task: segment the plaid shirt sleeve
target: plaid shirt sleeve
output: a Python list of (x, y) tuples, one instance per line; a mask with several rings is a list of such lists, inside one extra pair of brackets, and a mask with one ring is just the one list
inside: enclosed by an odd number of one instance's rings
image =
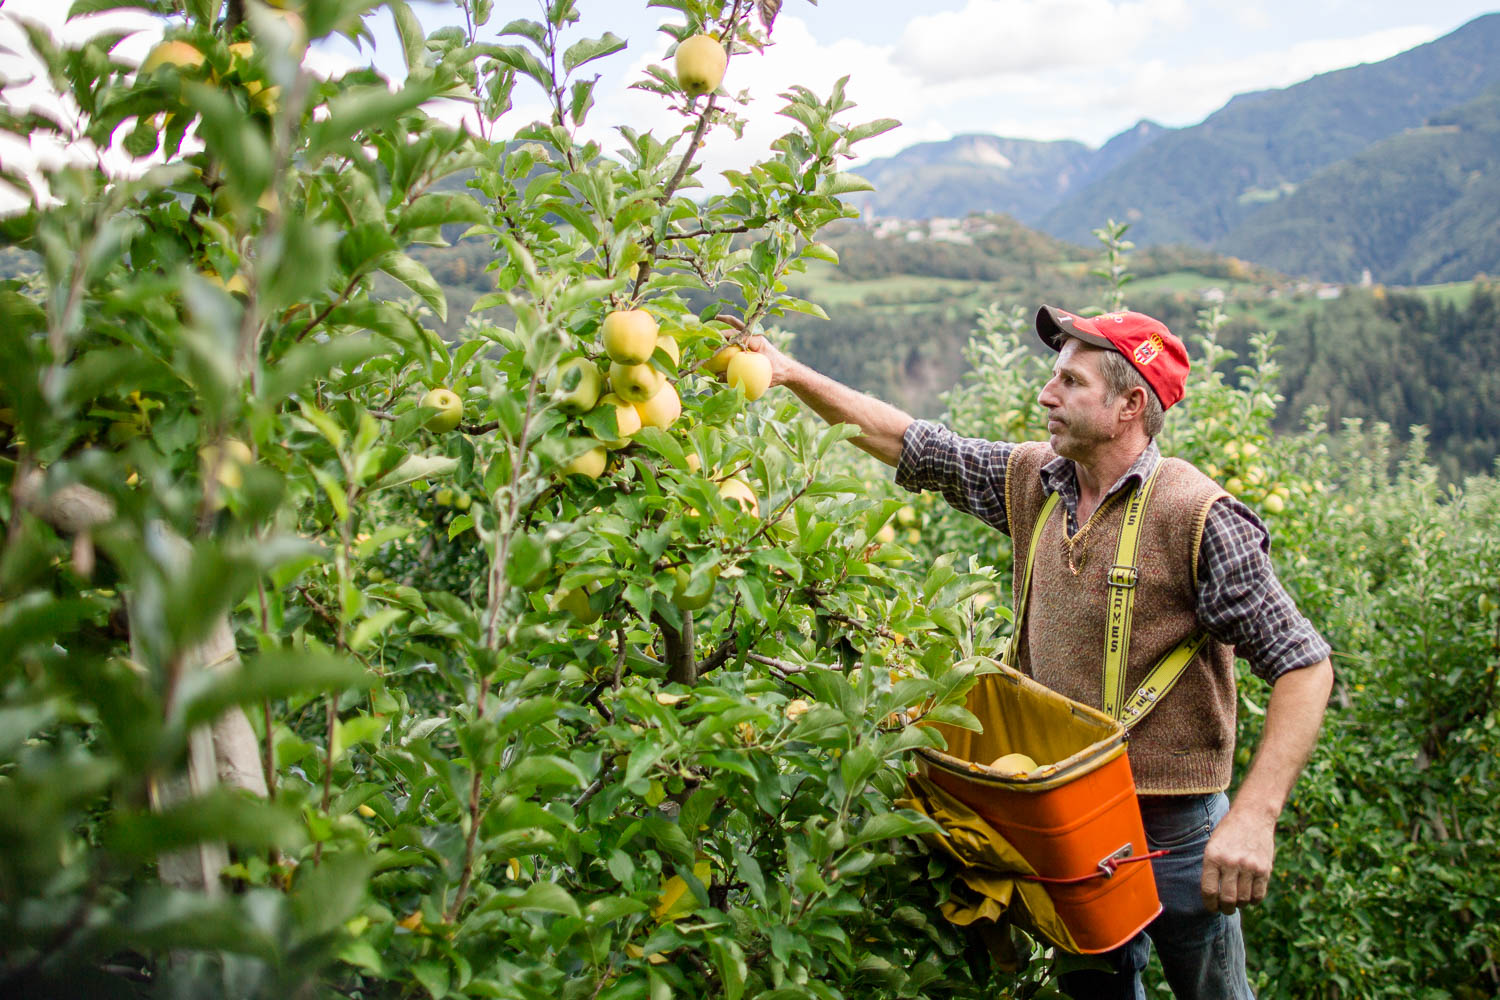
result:
[(912, 492), (939, 490), (947, 502), (957, 510), (970, 514), (1009, 535), (1005, 504), (1005, 469), (1015, 444), (962, 437), (938, 424), (916, 419), (906, 430), (895, 483)]
[(1199, 551), (1197, 592), (1199, 621), (1217, 641), (1234, 646), (1236, 654), (1248, 661), (1254, 674), (1271, 684), (1288, 671), (1312, 665), (1329, 656), (1331, 648), (1299, 611), (1275, 575), (1269, 555), (1269, 533), (1256, 515), (1237, 499), (1223, 498), (1211, 505)]

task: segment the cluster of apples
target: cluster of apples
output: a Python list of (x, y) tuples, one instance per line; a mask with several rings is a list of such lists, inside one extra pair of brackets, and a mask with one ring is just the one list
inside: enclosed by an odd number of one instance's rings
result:
[(557, 367), (552, 384), (559, 409), (578, 416), (603, 406), (613, 406), (618, 437), (593, 448), (571, 461), (563, 472), (595, 478), (604, 472), (609, 450), (621, 449), (644, 427), (668, 428), (681, 416), (682, 408), (678, 392), (664, 371), (651, 363), (659, 349), (674, 367), (680, 362), (680, 349), (674, 337), (661, 334), (656, 319), (643, 309), (610, 311), (602, 323), (601, 334), (609, 365), (607, 375), (592, 359), (582, 356), (570, 358)]
[[(601, 338), (609, 363), (607, 372), (587, 356), (572, 357), (558, 366), (550, 383), (559, 409), (577, 416), (605, 406), (613, 407), (618, 437), (594, 447), (575, 458), (564, 468), (564, 473), (598, 478), (608, 464), (608, 451), (624, 448), (643, 427), (670, 428), (682, 414), (681, 398), (665, 370), (651, 360), (661, 352), (674, 368), (681, 362), (680, 348), (675, 337), (662, 333), (653, 315), (639, 308), (608, 312), (601, 325)], [(706, 366), (733, 386), (742, 388), (748, 400), (758, 399), (770, 385), (771, 368), (764, 356), (730, 345), (718, 352)]]

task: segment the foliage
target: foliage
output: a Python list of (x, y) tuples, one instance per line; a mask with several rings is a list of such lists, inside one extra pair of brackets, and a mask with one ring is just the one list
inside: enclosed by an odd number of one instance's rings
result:
[[(959, 705), (994, 631), (953, 609), (994, 583), (987, 570), (947, 559), (919, 566), (880, 533), (901, 505), (851, 475), (842, 431), (813, 426), (784, 401), (752, 404), (699, 371), (723, 340), (809, 305), (784, 290), (787, 276), (832, 253), (814, 239), (860, 182), (837, 170), (855, 144), (895, 123), (850, 124), (842, 83), (823, 97), (798, 87), (780, 96), (789, 131), (755, 168), (728, 176), (728, 193), (692, 202), (700, 142), (735, 137), (739, 98), (726, 91), (691, 101), (661, 65), (635, 84), (681, 112), (683, 130), (662, 137), (620, 125), (615, 150), (575, 137), (592, 106), (592, 62), (624, 44), (612, 34), (585, 35), (569, 0), (495, 29), (488, 2), (464, 6), (465, 27), (424, 34), (404, 2), (390, 2), (409, 72), (399, 87), (368, 69), (322, 80), (302, 66), (308, 38), (361, 35), (373, 8), (354, 0), (286, 6), (191, 4), (166, 32), (200, 54), (143, 72), (116, 57), (112, 36), (66, 48), (34, 29), (32, 46), (69, 101), (64, 115), (6, 111), (8, 132), (50, 131), (139, 161), (133, 180), (77, 164), (44, 170), (28, 213), (5, 221), (7, 240), (42, 262), (39, 275), (4, 282), (4, 557), (0, 561), (0, 922), (4, 993), (574, 997), (980, 996), (1006, 987), (936, 913), (918, 815), (894, 808), (909, 750), (937, 739), (910, 717), (967, 720)], [(562, 474), (568, 460), (621, 432), (612, 406), (575, 416), (558, 409), (554, 370), (567, 357), (595, 357), (605, 311), (643, 305), (679, 341), (681, 367), (662, 349), (652, 362), (675, 379), (685, 415), (624, 443), (599, 479)], [(433, 335), (451, 303), (416, 253), (459, 228), (488, 243), (490, 283), (450, 342)], [(675, 2), (668, 42), (710, 28), (743, 60), (766, 46), (774, 4)], [(217, 787), (202, 743), (210, 721), (244, 726), (253, 757)], [(418, 399), (443, 385), (464, 402), (461, 429), (436, 435)], [(552, 110), (540, 123), (508, 122), (519, 89), (541, 90)], [(724, 501), (717, 485), (733, 475), (754, 485), (758, 511)], [(448, 127), (426, 110), (439, 97), (470, 108), (469, 128)], [(674, 602), (684, 578), (690, 596), (714, 589), (701, 611)]]
[[(842, 91), (782, 95), (791, 130), (754, 169), (728, 175), (728, 193), (692, 202), (697, 144), (735, 134), (733, 94), (687, 100), (660, 65), (638, 84), (682, 112), (683, 131), (663, 138), (621, 126), (617, 150), (576, 139), (592, 101), (591, 63), (620, 40), (582, 32), (570, 1), (493, 30), (487, 3), (467, 7), (466, 28), (425, 35), (404, 3), (391, 2), (409, 71), (399, 88), (367, 69), (320, 80), (301, 67), (307, 38), (359, 34), (370, 9), (353, 0), (315, 0), (295, 9), (194, 4), (168, 28), (204, 61), (138, 73), (102, 38), (68, 50), (36, 31), (31, 43), (71, 101), (63, 115), (6, 111), (8, 132), (45, 130), (139, 158), (131, 180), (73, 164), (46, 170), (30, 211), (3, 224), (7, 240), (40, 262), (39, 274), (0, 282), (4, 328), (0, 590), (0, 986), (15, 995), (273, 995), (565, 997), (1041, 997), (1061, 960), (1032, 943), (1023, 971), (1007, 975), (936, 914), (949, 874), (909, 837), (924, 824), (893, 805), (912, 749), (935, 739), (912, 715), (964, 722), (963, 693), (1006, 627), (995, 597), (1009, 564), (1002, 538), (923, 499), (892, 498), (842, 440), (775, 395), (753, 404), (701, 372), (722, 342), (812, 306), (786, 290), (789, 276), (837, 255), (817, 239), (860, 183), (836, 170), (852, 145), (891, 124), (849, 125)], [(1444, 489), (1418, 452), (1391, 475), (1384, 430), (1273, 435), (1279, 377), (1267, 337), (1235, 380), (1226, 377), (1221, 315), (1207, 315), (1189, 402), (1170, 416), (1167, 447), (1240, 484), (1268, 512), (1285, 578), (1340, 651), (1340, 694), (1326, 740), (1289, 809), (1277, 893), (1250, 918), (1254, 968), (1265, 996), (1481, 995), (1495, 984), (1494, 783), (1494, 481)], [(654, 355), (683, 398), (682, 420), (635, 436), (598, 479), (561, 474), (567, 461), (621, 432), (612, 408), (565, 414), (553, 372), (568, 357), (595, 357), (605, 311), (641, 304), (677, 337), (683, 356)], [(1040, 434), (1034, 394), (1044, 364), (1025, 342), (1026, 315), (990, 309), (971, 357), (977, 370), (947, 401), (959, 429), (1014, 438)], [(491, 247), (490, 285), (449, 342), (433, 334), (453, 305), (417, 255), (457, 227)], [(744, 60), (764, 46), (776, 7), (682, 0), (670, 38), (715, 28)], [(251, 737), (255, 781), (202, 779), (204, 727), (239, 720)], [(465, 402), (460, 430), (435, 435), (419, 398), (441, 384)], [(550, 119), (513, 128), (506, 116), (516, 87), (541, 88)], [(470, 130), (445, 126), (424, 109), (438, 95), (474, 108)], [(717, 484), (736, 475), (755, 487), (758, 511), (724, 501)], [(1253, 742), (1262, 692), (1246, 683), (1241, 737)], [(219, 850), (228, 862), (195, 883), (180, 872)]]

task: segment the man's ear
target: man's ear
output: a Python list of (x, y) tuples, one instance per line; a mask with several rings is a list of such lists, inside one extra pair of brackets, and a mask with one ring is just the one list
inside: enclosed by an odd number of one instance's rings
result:
[(1133, 386), (1123, 396), (1123, 405), (1119, 415), (1122, 422), (1127, 422), (1141, 417), (1146, 407), (1147, 401), (1147, 390), (1139, 386)]

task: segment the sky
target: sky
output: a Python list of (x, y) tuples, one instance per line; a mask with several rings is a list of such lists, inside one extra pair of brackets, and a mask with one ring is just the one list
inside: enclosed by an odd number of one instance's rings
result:
[[(825, 96), (839, 76), (849, 75), (847, 93), (857, 104), (848, 121), (896, 118), (902, 126), (862, 145), (862, 159), (890, 155), (911, 144), (975, 132), (1044, 140), (1074, 139), (1095, 147), (1144, 118), (1176, 127), (1198, 122), (1240, 92), (1287, 86), (1322, 72), (1381, 59), (1437, 38), (1500, 6), (1495, 0), (1214, 0), (930, 0), (918, 6), (907, 0), (784, 0), (767, 51), (734, 56), (724, 87), (751, 93), (745, 140), (710, 142), (705, 160), (710, 175), (757, 159), (790, 123), (775, 114), (786, 87), (797, 82)], [(618, 149), (617, 125), (666, 134), (682, 126), (654, 95), (628, 89), (650, 63), (665, 63), (670, 39), (655, 29), (677, 12), (625, 0), (579, 0), (583, 20), (564, 41), (609, 30), (627, 39), (627, 49), (584, 67), (585, 75), (602, 74), (584, 136)], [(310, 61), (320, 73), (372, 62), (394, 78), (403, 72), (389, 14), (382, 9), (370, 22), (377, 44), (359, 49), (342, 41), (320, 46)], [(8, 15), (23, 14), (70, 32), (89, 30), (82, 24), (62, 28), (66, 0), (0, 0), (0, 46), (14, 46), (14, 26), (3, 23)], [(518, 87), (516, 106), (500, 124), (510, 132), (547, 112), (538, 88)], [(486, 41), (513, 17), (539, 18), (540, 0), (497, 0)], [(428, 29), (463, 22), (458, 7), (417, 1), (412, 6)], [(119, 49), (142, 57), (160, 29), (151, 25)], [(15, 66), (0, 53), (0, 75), (16, 76)], [(449, 107), (440, 112), (457, 120), (464, 109)]]

